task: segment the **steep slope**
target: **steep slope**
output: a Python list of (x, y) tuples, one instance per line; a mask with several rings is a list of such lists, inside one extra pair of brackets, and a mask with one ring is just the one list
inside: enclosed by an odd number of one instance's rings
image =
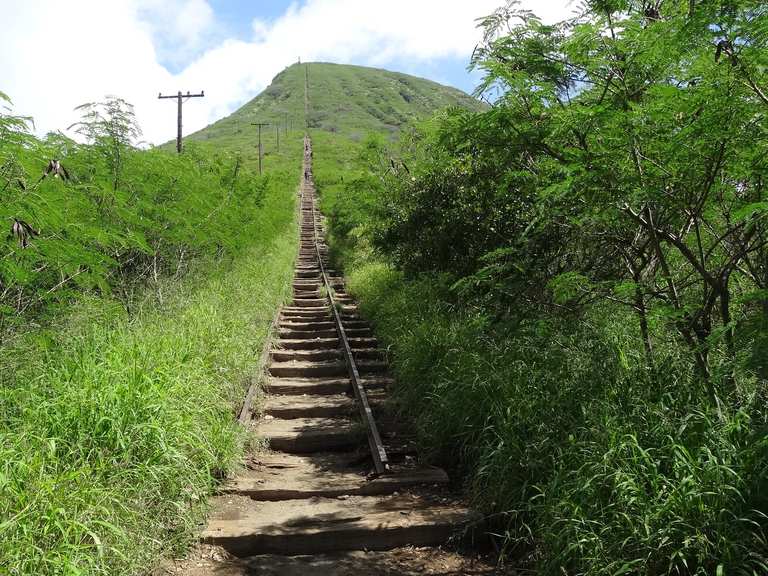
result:
[[(307, 127), (344, 135), (356, 139), (371, 131), (394, 133), (410, 121), (426, 118), (437, 110), (449, 106), (460, 106), (478, 110), (483, 104), (460, 90), (410, 75), (367, 67), (326, 63), (293, 64), (276, 76), (263, 92), (229, 116), (190, 136), (191, 140), (215, 141), (235, 146), (246, 141), (252, 145), (255, 129), (251, 122), (267, 122), (273, 126), (265, 131), (266, 142), (275, 140), (274, 124), (284, 125), (287, 119), (296, 131)], [(309, 98), (308, 112), (305, 117), (305, 80), (308, 86)]]

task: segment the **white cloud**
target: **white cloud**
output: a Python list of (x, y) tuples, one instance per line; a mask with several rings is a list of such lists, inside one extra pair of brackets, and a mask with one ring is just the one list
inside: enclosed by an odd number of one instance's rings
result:
[(215, 32), (215, 19), (213, 10), (206, 0), (136, 0), (137, 13), (140, 20), (151, 34), (160, 59), (165, 62), (182, 63), (195, 54)]
[(64, 4), (44, 0), (10, 1), (6, 5), (0, 4), (0, 12), (8, 19), (0, 39), (0, 88), (14, 100), (16, 112), (33, 116), (39, 131), (64, 129), (78, 118), (71, 110), (80, 103), (101, 99), (106, 93), (119, 95), (137, 104), (146, 127), (157, 119), (146, 106), (145, 90), (157, 91), (157, 85), (170, 84), (170, 74), (158, 64), (155, 50), (150, 36), (138, 23), (135, 7), (125, 2), (73, 2)]
[[(170, 101), (157, 101), (157, 92), (205, 91), (207, 97), (190, 101), (184, 110), (185, 134), (198, 129), (233, 110), (266, 87), (273, 76), (300, 57), (304, 61), (318, 60), (384, 66), (394, 61), (427, 62), (447, 58), (467, 59), (479, 37), (475, 19), (494, 11), (504, 0), (359, 0), (309, 0), (291, 5), (282, 16), (269, 23), (253, 18), (253, 37), (248, 41), (228, 39), (208, 47), (217, 25), (214, 12), (205, 0), (71, 0), (65, 3), (50, 0), (0, 0), (0, 11), (7, 23), (0, 38), (0, 88), (14, 99), (16, 113), (34, 116), (39, 132), (65, 128), (75, 120), (74, 106), (114, 93), (133, 103), (147, 140), (156, 143), (172, 139), (175, 134), (175, 108)], [(528, 1), (526, 5), (551, 21), (569, 15), (568, 0)], [(174, 75), (158, 62), (169, 62), (167, 52), (171, 49), (189, 59), (186, 66)]]

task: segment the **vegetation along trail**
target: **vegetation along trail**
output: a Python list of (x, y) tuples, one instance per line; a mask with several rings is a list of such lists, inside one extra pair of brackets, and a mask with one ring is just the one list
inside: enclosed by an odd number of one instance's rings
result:
[[(362, 66), (304, 62), (284, 68), (264, 91), (228, 116), (187, 137), (180, 155), (168, 145), (142, 151), (131, 106), (117, 97), (80, 107), (79, 143), (57, 132), (38, 138), (0, 92), (0, 219), (10, 227), (0, 264), (0, 575), (329, 575), (490, 574), (506, 570), (539, 576), (766, 576), (768, 567), (768, 7), (754, 0), (653, 2), (584, 0), (567, 20), (547, 25), (512, 0), (479, 22), (482, 35), (470, 65), (482, 78), (474, 96), (421, 78)], [(492, 566), (476, 554), (485, 543), (494, 545)]]
[[(243, 435), (232, 416), (258, 366), (259, 356), (277, 307), (286, 298), (296, 249), (294, 180), (300, 168), (300, 138), (268, 159), (269, 178), (253, 174), (253, 147), (241, 153), (188, 143), (182, 155), (160, 149), (140, 150), (128, 145), (127, 133), (138, 130), (127, 103), (113, 99), (89, 110), (84, 124), (95, 136), (81, 145), (55, 133), (41, 140), (28, 133), (24, 123), (0, 113), (0, 180), (5, 188), (0, 215), (28, 223), (38, 234), (5, 242), (0, 265), (2, 342), (0, 364), (0, 574), (142, 574), (163, 555), (183, 551), (200, 517), (202, 505), (218, 481), (240, 458)], [(58, 158), (63, 176), (40, 178), (51, 158)]]
[(279, 337), (270, 351), (269, 377), (262, 418), (255, 421), (256, 432), (267, 441), (268, 449), (255, 451), (249, 458), (247, 468), (224, 487), (223, 493), (214, 500), (214, 511), (201, 539), (209, 546), (198, 552), (207, 560), (177, 567), (180, 573), (221, 574), (419, 574), (439, 566), (486, 571), (491, 568), (454, 554), (422, 547), (439, 546), (477, 525), (479, 517), (453, 498), (446, 489), (448, 477), (442, 469), (421, 464), (410, 434), (387, 408), (387, 390), (393, 383), (387, 368), (386, 351), (380, 349), (368, 323), (359, 316), (355, 302), (345, 292), (343, 279), (327, 267), (327, 247), (322, 239), (323, 219), (316, 207), (310, 139), (306, 137), (301, 192), (301, 240), (293, 282), (293, 300), (279, 315)]

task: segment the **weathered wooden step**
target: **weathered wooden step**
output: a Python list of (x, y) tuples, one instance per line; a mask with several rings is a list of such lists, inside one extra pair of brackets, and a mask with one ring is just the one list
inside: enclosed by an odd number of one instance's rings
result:
[(314, 319), (319, 318), (331, 318), (331, 311), (327, 308), (315, 309), (303, 307), (298, 307), (294, 308), (284, 308), (281, 314), (281, 318), (310, 318)]
[[(347, 374), (347, 369), (345, 364), (339, 361), (315, 362), (292, 361), (290, 362), (274, 362), (269, 365), (268, 370), (272, 376), (281, 377), (317, 377), (340, 376)], [(361, 367), (361, 372), (377, 371), (368, 369), (364, 370)]]
[(343, 319), (342, 322), (345, 328), (345, 329), (364, 328), (370, 328), (370, 324), (367, 321), (359, 319)]
[(306, 331), (313, 330), (326, 330), (335, 328), (336, 325), (333, 321), (321, 319), (285, 319), (280, 321), (280, 327), (282, 328)]
[(357, 362), (371, 360), (386, 361), (387, 356), (387, 352), (384, 350), (376, 348), (356, 348), (352, 350), (355, 359)]
[(414, 550), (411, 546), (387, 551), (373, 551), (365, 550), (291, 556), (267, 554), (235, 559), (227, 562), (201, 574), (195, 571), (194, 576), (394, 576), (423, 576), (427, 574), (443, 576), (498, 576), (499, 572), (494, 562), (488, 563), (473, 555), (467, 558), (458, 553), (437, 548)]
[(334, 418), (305, 418), (289, 419), (265, 418), (258, 424), (257, 432), (268, 441), (271, 449), (291, 453), (308, 453), (324, 451), (335, 451), (349, 449), (359, 445), (361, 438), (351, 420)]
[(388, 371), (388, 365), (386, 362), (382, 362), (373, 360), (356, 360), (357, 368), (361, 374), (381, 373)]
[(380, 376), (373, 375), (366, 377), (360, 379), (361, 383), (366, 390), (371, 389), (371, 390), (378, 389), (385, 389), (390, 387), (394, 385), (395, 381), (393, 378), (391, 378)]
[(307, 315), (302, 316), (298, 315), (281, 315), (280, 320), (281, 323), (292, 323), (296, 324), (322, 322), (330, 322), (335, 326), (333, 319), (326, 311), (323, 314)]
[(214, 505), (218, 510), (203, 534), (203, 540), (208, 543), (221, 545), (231, 553), (242, 556), (270, 553), (292, 555), (347, 550), (386, 550), (406, 545), (429, 546), (442, 544), (462, 529), (480, 519), (462, 506), (412, 495), (386, 496), (350, 496), (345, 499), (313, 498), (273, 502), (258, 501), (242, 496), (224, 495)]
[(324, 308), (328, 305), (328, 301), (324, 298), (294, 298), (292, 304), (298, 308)]
[(304, 330), (282, 329), (279, 330), (279, 334), (280, 338), (291, 339), (297, 340), (298, 339), (321, 339), (334, 338), (338, 336), (335, 328), (328, 330)]
[(347, 417), (354, 416), (356, 409), (355, 401), (345, 394), (325, 395), (276, 395), (268, 397), (263, 404), (265, 413), (276, 418), (284, 419), (307, 418), (324, 418)]
[(270, 394), (289, 395), (312, 394), (312, 395), (331, 394), (343, 394), (352, 388), (349, 379), (345, 378), (327, 379), (329, 378), (272, 378), (268, 380), (266, 388)]
[(342, 357), (341, 351), (337, 349), (328, 348), (324, 349), (314, 349), (296, 350), (274, 349), (270, 351), (270, 356), (273, 361), (277, 362), (300, 361), (320, 361), (335, 360)]
[[(330, 394), (326, 392), (321, 392), (317, 394), (273, 394), (267, 398), (262, 406), (264, 413), (272, 417), (287, 420), (294, 418), (350, 418), (355, 416), (358, 410), (356, 400), (351, 396), (352, 390), (348, 384), (343, 390)], [(375, 412), (383, 405), (386, 399), (383, 392), (384, 388), (371, 387), (367, 390), (368, 402)]]
[(296, 270), (294, 274), (295, 278), (316, 278), (319, 274), (319, 269), (309, 270)]
[(345, 333), (349, 338), (366, 337), (372, 337), (372, 332), (370, 328), (345, 328)]
[(281, 348), (287, 350), (301, 350), (324, 349), (334, 349), (338, 348), (339, 344), (338, 338), (309, 339), (302, 340), (280, 339), (278, 345)]
[(321, 295), (319, 291), (315, 290), (316, 291), (300, 291), (294, 290), (293, 298), (294, 300), (299, 299), (320, 299)]
[(378, 340), (374, 337), (362, 337), (358, 338), (348, 338), (348, 341), (352, 349), (374, 348), (378, 345)]
[(309, 292), (313, 292), (318, 291), (321, 285), (320, 281), (313, 281), (311, 282), (302, 283), (296, 282), (293, 283), (292, 288), (296, 291)]
[(369, 476), (370, 466), (360, 462), (359, 456), (340, 453), (321, 453), (306, 455), (269, 453), (248, 462), (248, 470), (224, 486), (224, 492), (241, 494), (257, 500), (274, 501), (314, 497), (334, 497), (342, 495), (384, 495), (417, 485), (444, 485), (448, 483), (448, 476), (442, 469), (428, 466), (393, 466), (392, 472), (377, 478)]

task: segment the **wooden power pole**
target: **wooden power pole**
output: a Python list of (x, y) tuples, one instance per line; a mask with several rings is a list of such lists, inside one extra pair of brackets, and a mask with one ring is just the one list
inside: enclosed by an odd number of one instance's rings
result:
[(279, 121), (276, 125), (276, 141), (277, 151), (279, 154), (280, 148), (280, 128)]
[(177, 119), (177, 152), (182, 153), (182, 106), (185, 98), (204, 97), (204, 91), (198, 94), (191, 94), (188, 90), (186, 94), (184, 94), (180, 91), (178, 91), (177, 95), (163, 95), (159, 92), (158, 99), (177, 99), (178, 112)]
[(252, 123), (252, 125), (258, 126), (258, 154), (259, 174), (262, 175), (262, 162), (263, 152), (261, 135), (262, 131), (262, 127), (269, 126), (269, 123)]
[(305, 89), (304, 94), (304, 104), (305, 126), (305, 131), (308, 131), (309, 127), (309, 76), (308, 72), (309, 68), (309, 64), (308, 63), (304, 65), (305, 71), (305, 81), (304, 85)]

